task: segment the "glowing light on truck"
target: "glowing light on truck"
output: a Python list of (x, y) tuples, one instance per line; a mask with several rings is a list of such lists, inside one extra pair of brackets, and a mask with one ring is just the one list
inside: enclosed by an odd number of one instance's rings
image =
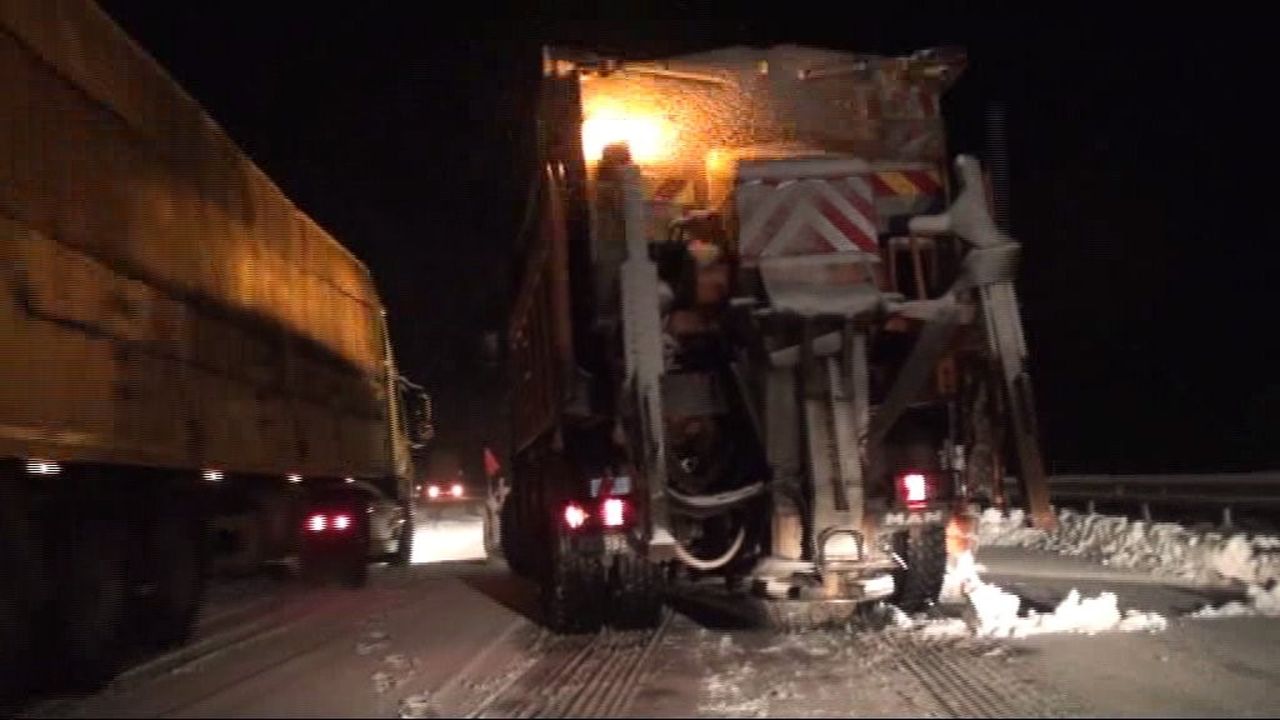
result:
[(617, 498), (608, 498), (603, 504), (603, 513), (604, 525), (607, 527), (618, 527), (624, 525), (625, 513), (625, 509), (624, 500)]
[(675, 125), (660, 114), (638, 106), (629, 105), (616, 98), (606, 96), (588, 97), (585, 102), (582, 136), (584, 156), (588, 163), (596, 163), (601, 159), (604, 149), (611, 144), (624, 143), (628, 146), (633, 161), (641, 165), (660, 163), (671, 159), (678, 136)]
[(564, 512), (564, 518), (567, 525), (572, 529), (576, 529), (580, 528), (586, 523), (587, 515), (584, 509), (579, 505), (570, 503), (566, 506)]

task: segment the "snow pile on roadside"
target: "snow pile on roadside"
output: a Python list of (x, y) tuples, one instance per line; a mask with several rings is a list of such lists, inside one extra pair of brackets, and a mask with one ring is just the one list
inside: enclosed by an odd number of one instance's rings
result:
[(1115, 567), (1147, 570), (1157, 575), (1204, 583), (1236, 580), (1247, 585), (1265, 585), (1280, 578), (1280, 538), (1194, 531), (1174, 523), (1148, 523), (1123, 517), (1079, 513), (1068, 509), (1060, 511), (1058, 528), (1052, 532), (1026, 527), (1024, 512), (1015, 509), (1006, 515), (994, 508), (984, 511), (978, 525), (979, 544), (990, 546), (1016, 546), (1053, 551), (1064, 555), (1084, 557)]
[(1219, 607), (1207, 606), (1189, 614), (1189, 617), (1200, 618), (1244, 617), (1260, 616), (1269, 617), (1280, 617), (1280, 583), (1275, 583), (1269, 588), (1254, 584), (1247, 587), (1246, 591), (1248, 598), (1248, 602), (1233, 601)]
[(900, 629), (916, 631), (930, 637), (1024, 637), (1032, 635), (1054, 633), (1082, 633), (1162, 631), (1167, 628), (1167, 620), (1159, 614), (1128, 610), (1121, 614), (1115, 593), (1104, 592), (1095, 597), (1083, 597), (1073, 588), (1051, 613), (1038, 613), (1032, 609), (1021, 615), (1021, 598), (981, 579), (979, 573), (982, 567), (975, 562), (971, 553), (964, 552), (953, 560), (944, 579), (941, 600), (946, 601), (962, 597), (967, 603), (964, 619), (912, 619), (896, 607), (892, 609), (894, 624)]
[(1018, 616), (1020, 599), (996, 586), (985, 583), (970, 594), (970, 606), (974, 619), (974, 633), (980, 637), (1018, 637), (1054, 633), (1079, 633), (1091, 635), (1106, 632), (1125, 632), (1162, 631), (1167, 628), (1167, 620), (1157, 613), (1145, 613), (1131, 609), (1122, 614), (1119, 610), (1117, 596), (1110, 592), (1103, 592), (1094, 597), (1083, 597), (1073, 588), (1051, 613), (1042, 614), (1032, 610), (1024, 616)]

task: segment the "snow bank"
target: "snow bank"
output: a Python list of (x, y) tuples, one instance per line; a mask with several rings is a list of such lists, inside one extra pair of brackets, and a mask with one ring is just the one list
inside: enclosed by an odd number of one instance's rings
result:
[(1254, 584), (1247, 587), (1246, 592), (1248, 598), (1247, 602), (1233, 601), (1217, 608), (1207, 606), (1188, 615), (1197, 618), (1245, 617), (1255, 616), (1280, 617), (1280, 583), (1275, 583), (1268, 587)]
[(1220, 607), (1206, 607), (1190, 615), (1201, 618), (1256, 616), (1280, 617), (1280, 537), (1195, 531), (1174, 523), (1148, 523), (1121, 517), (1063, 511), (1059, 515), (1059, 526), (1053, 533), (1027, 527), (1022, 510), (1013, 510), (1006, 515), (995, 509), (988, 509), (981, 516), (978, 527), (979, 545), (1028, 547), (1095, 559), (1108, 566), (1147, 570), (1156, 575), (1206, 584), (1239, 583), (1245, 585), (1248, 602), (1234, 601)]
[(1162, 615), (1131, 610), (1121, 613), (1115, 593), (1104, 592), (1095, 597), (1082, 597), (1076, 588), (1072, 590), (1051, 613), (1042, 614), (1032, 610), (1020, 615), (1021, 598), (981, 579), (980, 572), (983, 568), (975, 562), (971, 553), (966, 552), (951, 560), (940, 597), (944, 601), (960, 599), (966, 602), (964, 619), (912, 619), (896, 607), (891, 609), (894, 626), (901, 629), (912, 630), (931, 637), (1020, 637), (1051, 633), (1082, 633), (1162, 631), (1168, 626)]
[(1148, 523), (1123, 517), (1079, 513), (1064, 509), (1059, 515), (1059, 526), (1053, 533), (1027, 527), (1022, 510), (1014, 510), (1006, 515), (995, 509), (987, 509), (979, 519), (978, 538), (980, 545), (1029, 547), (1097, 560), (1108, 566), (1146, 570), (1158, 575), (1207, 584), (1234, 581), (1249, 585), (1265, 586), (1280, 579), (1280, 538), (1194, 531), (1174, 523)]

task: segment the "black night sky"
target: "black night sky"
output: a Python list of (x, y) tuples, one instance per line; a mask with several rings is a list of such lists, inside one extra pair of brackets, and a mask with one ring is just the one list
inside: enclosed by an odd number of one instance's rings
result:
[(1123, 17), (1107, 5), (1061, 18), (1037, 7), (1001, 17), (850, 2), (844, 12), (816, 12), (794, 3), (770, 3), (774, 16), (743, 10), (735, 3), (616, 3), (518, 10), (496, 3), (476, 6), (420, 2), (310, 3), (102, 0), (103, 7), (183, 85), (293, 200), (367, 263), (389, 308), (398, 355), (406, 373), (440, 392), (441, 426), (475, 384), (477, 329), (500, 327), (509, 275), (508, 258), (531, 168), (532, 105), (543, 42), (642, 55), (674, 54), (730, 45), (792, 43), (890, 54), (949, 43), (968, 47), (971, 67), (948, 98), (952, 152), (981, 152), (983, 104), (995, 98), (1008, 104), (1015, 237), (1025, 244), (1020, 288), (1050, 470), (1104, 472), (1215, 471), (1280, 468), (1280, 394), (1275, 347), (1276, 230), (1269, 222), (1277, 182), (1268, 48), (1252, 38), (1248, 17), (1203, 8), (1192, 16)]

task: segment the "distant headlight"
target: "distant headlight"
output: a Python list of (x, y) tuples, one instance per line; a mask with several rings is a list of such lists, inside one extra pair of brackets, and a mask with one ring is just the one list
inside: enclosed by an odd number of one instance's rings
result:
[(440, 489), (436, 486), (433, 485), (428, 487), (427, 493), (429, 498), (434, 499), (438, 498), (440, 494)]
[(450, 494), (455, 498), (461, 498), (463, 495), (463, 489), (462, 485), (458, 484), (454, 484), (450, 490)]

